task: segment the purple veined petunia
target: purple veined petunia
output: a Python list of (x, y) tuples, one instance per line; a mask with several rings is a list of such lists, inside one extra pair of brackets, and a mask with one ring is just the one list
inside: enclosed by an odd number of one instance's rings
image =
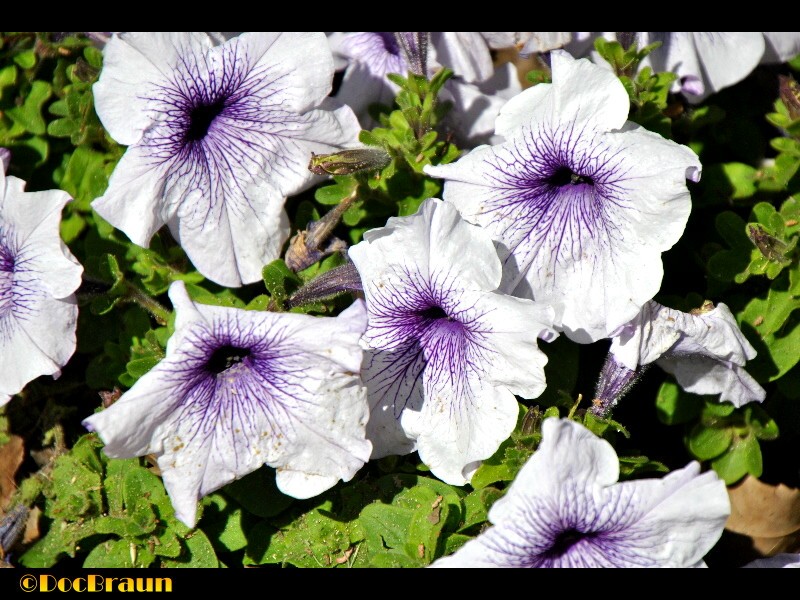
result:
[(123, 458), (155, 454), (178, 519), (190, 526), (195, 526), (197, 499), (267, 464), (276, 468), (276, 481), (280, 491), (297, 498), (310, 498), (330, 488), (340, 480), (349, 481), (368, 459), (372, 448), (364, 433), (368, 415), (366, 391), (358, 375), (364, 353), (358, 344), (367, 322), (362, 300), (335, 317), (316, 317), (300, 314), (267, 312), (194, 304), (181, 281), (172, 283), (169, 294), (176, 311), (175, 332), (169, 340), (165, 358), (108, 408), (83, 420), (84, 426), (100, 435), (108, 457)]
[(682, 234), (692, 205), (685, 179), (699, 180), (700, 162), (693, 151), (627, 121), (630, 97), (614, 74), (586, 60), (576, 60), (558, 49), (551, 53), (553, 83), (534, 86), (512, 99), (501, 109), (495, 131), (508, 141), (494, 146), (479, 146), (452, 164), (424, 168), (428, 174), (445, 179), (443, 198), (454, 205), (468, 221), (484, 227), (504, 248), (504, 268), (514, 293), (560, 307), (557, 324), (573, 340), (584, 343), (602, 339), (635, 316), (641, 308), (660, 288), (663, 272), (661, 253), (674, 245)]
[(95, 211), (139, 245), (146, 246), (156, 231), (166, 223), (201, 274), (227, 287), (258, 281), (264, 264), (278, 257), (290, 229), (283, 207), (285, 197), (305, 189), (314, 179), (307, 167), (311, 153), (327, 153), (356, 144), (360, 128), (351, 110), (326, 97), (332, 86), (333, 60), (324, 34), (309, 32), (249, 32), (228, 40), (203, 33), (116, 33), (104, 48), (104, 66), (94, 91), (97, 113), (110, 135), (128, 148), (111, 177), (106, 193), (92, 204)]
[(0, 164), (2, 168), (3, 173), (6, 173), (10, 164), (11, 156), (10, 150), (6, 148), (0, 148)]
[(767, 393), (744, 368), (745, 362), (756, 357), (756, 351), (743, 335), (727, 305), (720, 303), (715, 307), (709, 302), (700, 308), (688, 313), (665, 307), (654, 301), (648, 301), (634, 319), (614, 333), (607, 361), (604, 367), (605, 381), (597, 395), (603, 408), (613, 406), (624, 391), (624, 386), (635, 377), (642, 367), (654, 362), (673, 376), (685, 391), (702, 395), (719, 395), (720, 402), (730, 402), (739, 407), (750, 402), (763, 402)]
[(360, 275), (367, 304), (368, 326), (362, 342), (367, 349), (362, 377), (369, 391), (370, 417), (366, 432), (373, 445), (372, 458), (408, 454), (418, 449), (420, 458), (436, 476), (452, 485), (467, 484), (481, 460), (488, 458), (512, 432), (519, 412), (515, 394), (528, 398), (538, 397), (545, 388), (544, 371), (546, 356), (537, 347), (537, 337), (551, 332), (553, 308), (498, 292), (502, 274), (500, 261), (490, 237), (481, 229), (465, 222), (453, 206), (436, 199), (427, 199), (414, 216), (389, 219), (385, 227), (365, 232), (364, 241), (350, 248), (349, 254)]
[(548, 418), (542, 423), (542, 444), (522, 468), (505, 495), (490, 508), (489, 516), (492, 526), (451, 555), (435, 561), (433, 567), (518, 567), (543, 568), (588, 567), (704, 567), (703, 558), (719, 539), (730, 512), (730, 504), (725, 484), (713, 471), (700, 474), (700, 465), (694, 461), (662, 478), (619, 482), (619, 462), (613, 447), (578, 423), (565, 419)]
[(59, 231), (62, 209), (71, 199), (67, 193), (60, 190), (25, 192), (25, 182), (15, 177), (6, 176), (0, 170), (0, 405), (5, 404), (29, 382), (41, 375), (60, 376), (60, 371), (75, 351), (78, 308), (74, 293), (80, 285), (83, 269), (61, 240)]
[[(451, 128), (461, 143), (472, 145), (488, 141), (493, 136), (494, 120), (506, 101), (521, 91), (515, 65), (508, 63), (495, 70), (492, 63), (489, 46), (477, 32), (432, 32), (428, 51), (428, 73), (432, 73), (443, 65), (453, 70), (455, 76), (446, 83), (439, 97), (454, 104), (447, 118), (447, 126)], [(373, 127), (377, 123), (369, 116), (368, 107), (375, 103), (391, 106), (399, 88), (385, 77), (392, 72), (405, 76), (410, 69), (401, 47), (393, 32), (353, 32), (334, 34), (329, 38), (334, 54), (345, 61), (346, 67), (337, 99), (352, 107), (365, 127)]]

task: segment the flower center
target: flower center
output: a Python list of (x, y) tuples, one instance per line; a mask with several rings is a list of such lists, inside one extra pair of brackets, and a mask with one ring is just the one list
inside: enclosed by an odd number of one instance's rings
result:
[(438, 306), (432, 306), (418, 312), (419, 316), (431, 320), (436, 320), (443, 319), (452, 320), (442, 308)]
[(586, 184), (592, 186), (595, 184), (591, 177), (573, 172), (568, 166), (561, 166), (549, 177), (547, 178), (547, 182), (551, 185), (557, 187), (563, 187), (569, 185), (575, 185)]
[(16, 265), (14, 256), (11, 250), (5, 244), (5, 237), (0, 229), (0, 316), (3, 316), (13, 305), (14, 279)]
[(380, 37), (383, 43), (385, 50), (389, 53), (395, 56), (400, 56), (400, 49), (394, 34), (393, 32), (376, 32)]
[(573, 547), (581, 541), (585, 539), (590, 539), (594, 537), (595, 533), (585, 533), (572, 528), (559, 533), (554, 540), (552, 546), (543, 554), (548, 558), (558, 558), (564, 555)]
[(225, 107), (225, 99), (221, 98), (211, 103), (199, 104), (191, 109), (189, 117), (189, 126), (186, 133), (186, 141), (199, 141), (205, 138), (211, 125), (214, 121), (223, 111)]
[(219, 374), (230, 369), (241, 362), (252, 353), (249, 349), (228, 345), (224, 345), (214, 350), (211, 356), (205, 366), (206, 370), (215, 374)]

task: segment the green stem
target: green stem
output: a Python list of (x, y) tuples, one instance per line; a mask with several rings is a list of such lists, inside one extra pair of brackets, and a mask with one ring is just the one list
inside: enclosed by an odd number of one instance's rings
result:
[(132, 283), (125, 281), (126, 289), (126, 301), (135, 303), (150, 313), (156, 320), (162, 326), (166, 325), (171, 313), (167, 308), (162, 305), (152, 297), (146, 294)]

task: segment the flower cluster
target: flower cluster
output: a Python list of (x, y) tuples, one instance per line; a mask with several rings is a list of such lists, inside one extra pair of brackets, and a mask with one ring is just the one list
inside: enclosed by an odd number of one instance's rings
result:
[[(172, 311), (135, 291), (120, 300), (125, 275), (114, 270), (104, 314), (126, 301), (153, 308), (165, 335), (157, 361), (81, 424), (102, 441), (107, 458), (152, 457), (177, 519), (190, 528), (198, 525), (198, 501), (267, 464), (282, 494), (309, 499), (351, 480), (372, 460), (418, 454), (413, 466), (450, 486), (474, 485), (487, 461), (512, 458), (495, 481), (509, 484), (482, 518), (492, 526), (466, 531), (447, 557), (439, 547), (434, 567), (698, 567), (719, 538), (731, 510), (724, 480), (695, 461), (658, 479), (621, 479), (620, 457), (605, 436), (611, 412), (651, 363), (657, 364), (691, 394), (712, 395), (736, 408), (766, 399), (767, 391), (744, 368), (757, 354), (727, 303), (707, 303), (688, 314), (660, 304), (665, 254), (681, 240), (692, 210), (691, 186), (701, 180), (702, 164), (696, 151), (634, 122), (630, 106), (640, 89), (612, 69), (580, 56), (594, 37), (619, 40), (622, 50), (659, 41), (635, 66), (678, 75), (673, 90), (695, 103), (745, 77), (760, 61), (785, 60), (800, 49), (796, 36), (756, 33), (399, 32), (125, 33), (102, 36), (102, 68), (90, 92), (105, 140), (123, 145), (105, 191), (86, 201), (80, 226), (120, 230), (100, 236), (136, 264), (131, 268)], [(57, 377), (76, 350), (80, 292), (101, 285), (92, 274), (81, 288), (83, 268), (59, 236), (70, 195), (60, 190), (26, 192), (23, 180), (4, 173), (15, 165), (15, 153), (0, 149), (0, 405), (42, 374)], [(603, 342), (610, 347), (591, 406), (560, 405), (550, 375), (558, 344)], [(523, 89), (515, 65), (494, 65), (494, 50), (508, 47), (539, 58), (551, 80)], [(315, 199), (337, 207), (322, 217), (303, 194), (329, 174), (336, 181)], [(145, 249), (164, 227), (169, 260)], [(548, 419), (526, 407), (548, 391)], [(309, 223), (291, 239), (290, 214)], [(444, 121), (429, 120), (444, 102), (452, 108)], [(778, 264), (784, 267), (794, 246), (784, 244)], [(350, 227), (349, 236), (331, 237), (341, 221)], [(263, 280), (270, 296), (247, 286)], [(797, 567), (794, 557), (781, 557), (778, 564)]]

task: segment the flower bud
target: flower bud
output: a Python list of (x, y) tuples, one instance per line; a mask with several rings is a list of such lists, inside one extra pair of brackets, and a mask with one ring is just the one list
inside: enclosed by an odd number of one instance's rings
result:
[(318, 155), (313, 153), (308, 167), (311, 172), (318, 175), (347, 175), (363, 171), (371, 171), (380, 169), (388, 165), (391, 159), (390, 154), (381, 148), (371, 147), (344, 150), (335, 153)]

